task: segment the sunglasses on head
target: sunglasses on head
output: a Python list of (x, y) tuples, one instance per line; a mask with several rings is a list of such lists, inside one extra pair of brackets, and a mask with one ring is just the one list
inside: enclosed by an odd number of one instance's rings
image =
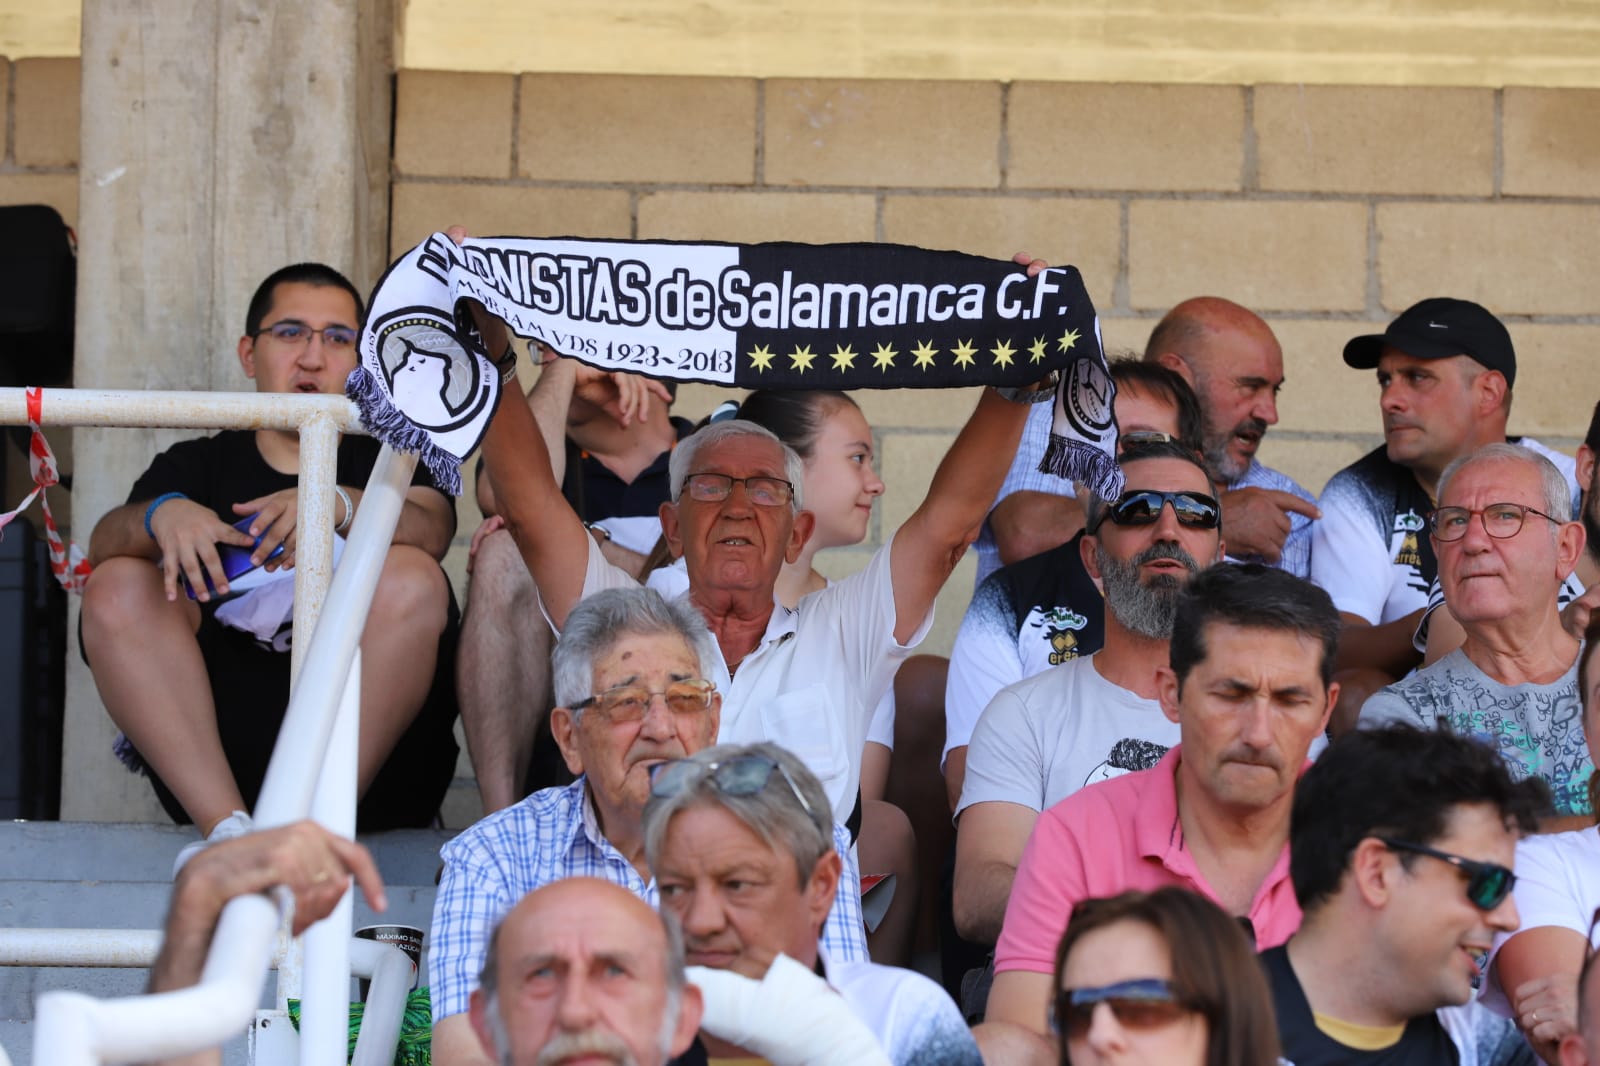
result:
[(1419, 854), (1449, 863), (1467, 876), (1466, 896), (1473, 905), (1485, 912), (1497, 908), (1511, 892), (1516, 882), (1516, 876), (1512, 870), (1502, 865), (1472, 860), (1423, 845), (1377, 836), (1379, 841), (1391, 850)]
[(650, 770), (651, 796), (666, 799), (683, 793), (703, 780), (709, 780), (716, 790), (728, 795), (741, 796), (754, 795), (764, 790), (775, 771), (779, 773), (807, 815), (815, 817), (812, 807), (787, 771), (777, 761), (762, 755), (750, 754), (704, 764), (688, 758), (656, 765)]
[(1091, 1027), (1095, 1006), (1106, 1003), (1119, 1025), (1127, 1029), (1147, 1030), (1157, 1028), (1175, 1021), (1193, 1010), (1177, 993), (1170, 980), (1155, 978), (1141, 978), (1104, 986), (1059, 990), (1052, 1006), (1052, 1028), (1069, 1040), (1083, 1040)]
[(1155, 524), (1159, 519), (1163, 507), (1170, 503), (1179, 524), (1189, 528), (1214, 529), (1220, 526), (1220, 508), (1216, 499), (1203, 493), (1188, 491), (1133, 490), (1124, 493), (1102, 512), (1091, 533), (1108, 520), (1119, 526), (1142, 526)]

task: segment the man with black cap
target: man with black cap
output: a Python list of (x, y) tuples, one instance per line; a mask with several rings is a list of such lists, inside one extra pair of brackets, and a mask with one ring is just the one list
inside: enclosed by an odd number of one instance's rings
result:
[[(1420, 661), (1411, 641), (1438, 566), (1425, 527), (1441, 474), (1450, 463), (1489, 443), (1504, 442), (1517, 364), (1507, 328), (1481, 304), (1436, 296), (1409, 307), (1380, 334), (1357, 336), (1344, 347), (1344, 360), (1350, 367), (1377, 370), (1385, 444), (1331, 478), (1319, 502), (1323, 518), (1313, 528), (1312, 579), (1330, 592), (1345, 624), (1338, 659), (1345, 694), (1334, 717), (1335, 730), (1351, 725), (1367, 695), (1405, 675)], [(1525, 438), (1512, 441), (1548, 457), (1571, 478), (1574, 461)]]

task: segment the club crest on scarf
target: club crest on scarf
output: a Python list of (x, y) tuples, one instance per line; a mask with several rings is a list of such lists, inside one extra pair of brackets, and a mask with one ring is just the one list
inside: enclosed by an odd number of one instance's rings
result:
[(374, 292), (359, 365), (346, 386), (370, 433), (397, 448), (416, 452), (442, 488), (460, 492), (459, 464), (479, 445), (499, 397), (500, 379), (467, 310), (474, 300), (510, 330), (596, 368), (744, 388), (882, 388), (1028, 385), (1055, 370), (1062, 374), (1050, 444), (1040, 466), (1113, 496), (1120, 488), (1111, 400), (1115, 391), (1101, 352), (1099, 322), (1076, 269), (1051, 267), (1032, 277), (1013, 263), (957, 253), (881, 244), (824, 245), (474, 237), (459, 245), (436, 233), (392, 265)]

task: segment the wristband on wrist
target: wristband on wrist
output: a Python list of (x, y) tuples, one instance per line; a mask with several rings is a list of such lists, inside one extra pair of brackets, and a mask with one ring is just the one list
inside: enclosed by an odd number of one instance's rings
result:
[(174, 499), (189, 499), (186, 495), (180, 492), (169, 492), (160, 495), (153, 499), (147, 507), (143, 519), (144, 530), (152, 540), (156, 539), (152, 526), (152, 519), (156, 510), (164, 503)]
[(353, 518), (353, 504), (350, 496), (344, 488), (336, 484), (335, 490), (338, 501), (342, 502), (344, 506), (344, 516), (335, 524), (334, 533), (342, 535), (349, 530)]
[(508, 384), (516, 375), (516, 369), (517, 353), (513, 343), (508, 341), (506, 350), (499, 358), (494, 361), (494, 365), (500, 372), (502, 384)]

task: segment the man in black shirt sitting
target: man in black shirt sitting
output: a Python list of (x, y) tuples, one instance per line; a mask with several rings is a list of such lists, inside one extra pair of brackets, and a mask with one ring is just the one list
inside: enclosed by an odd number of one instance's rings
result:
[(1471, 1040), (1472, 1020), (1446, 1010), (1467, 1005), (1496, 932), (1514, 930), (1520, 922), (1511, 894), (1516, 841), (1549, 804), (1548, 790), (1536, 778), (1514, 783), (1497, 752), (1471, 738), (1399, 725), (1355, 732), (1336, 741), (1303, 776), (1296, 790), (1290, 830), (1290, 875), (1304, 915), (1300, 929), (1285, 945), (1262, 954), (1273, 992), (1285, 1059), (1292, 1066), (1428, 1066), (1461, 1062), (1454, 1033)]

